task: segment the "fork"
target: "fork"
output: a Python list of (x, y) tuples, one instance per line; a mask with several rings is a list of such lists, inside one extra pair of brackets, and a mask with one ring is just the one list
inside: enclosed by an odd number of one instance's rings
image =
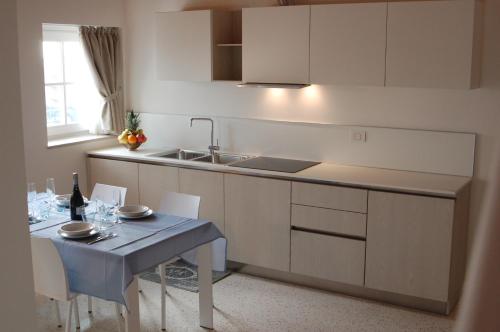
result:
[(119, 236), (115, 233), (109, 233), (104, 235), (103, 235), (91, 241), (87, 242), (88, 245), (91, 245), (96, 243), (102, 241), (113, 238)]

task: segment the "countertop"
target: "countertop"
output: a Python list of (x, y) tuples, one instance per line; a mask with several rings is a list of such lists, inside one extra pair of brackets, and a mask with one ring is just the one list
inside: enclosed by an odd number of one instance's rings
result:
[(111, 148), (92, 151), (87, 152), (88, 156), (102, 158), (173, 166), (221, 172), (299, 181), (370, 189), (451, 198), (455, 198), (460, 190), (471, 183), (471, 178), (467, 177), (408, 171), (393, 170), (368, 167), (351, 166), (325, 162), (296, 173), (286, 173), (271, 171), (249, 169), (215, 164), (154, 157), (148, 155), (173, 150), (173, 148), (153, 149), (141, 148), (136, 151), (130, 151), (121, 146)]

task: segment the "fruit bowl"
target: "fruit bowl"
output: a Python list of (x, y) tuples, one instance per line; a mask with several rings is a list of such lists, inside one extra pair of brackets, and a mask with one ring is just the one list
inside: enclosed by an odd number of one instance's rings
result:
[(122, 144), (127, 147), (128, 150), (133, 151), (140, 147), (143, 144), (141, 143), (132, 143), (134, 144), (127, 143)]

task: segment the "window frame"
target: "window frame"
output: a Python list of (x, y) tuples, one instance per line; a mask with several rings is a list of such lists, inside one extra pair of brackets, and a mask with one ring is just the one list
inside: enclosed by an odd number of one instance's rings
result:
[[(47, 117), (47, 109), (45, 88), (48, 86), (62, 86), (64, 93), (64, 118), (65, 124), (61, 125), (47, 126), (47, 119), (45, 123), (47, 130), (47, 135), (49, 139), (64, 136), (71, 136), (85, 134), (89, 134), (89, 129), (82, 124), (77, 123), (75, 124), (67, 124), (67, 105), (66, 101), (67, 97), (66, 86), (76, 83), (72, 82), (66, 82), (64, 50), (64, 45), (62, 48), (61, 46), (63, 75), (62, 82), (52, 83), (45, 83), (45, 67), (43, 64), (44, 80), (44, 91), (43, 95), (44, 101), (45, 116)], [(73, 41), (79, 41), (79, 27), (75, 25), (53, 24), (42, 24), (42, 43), (48, 41), (61, 42), (61, 43)], [(42, 53), (42, 63), (44, 63), (43, 56), (43, 50)]]

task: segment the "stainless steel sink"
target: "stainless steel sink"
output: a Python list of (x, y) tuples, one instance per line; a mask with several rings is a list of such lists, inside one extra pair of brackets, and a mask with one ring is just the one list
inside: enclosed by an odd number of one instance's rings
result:
[(242, 155), (236, 154), (220, 153), (216, 153), (212, 156), (213, 155), (208, 155), (197, 158), (192, 160), (192, 161), (196, 161), (210, 163), (218, 164), (229, 165), (232, 163), (253, 158), (252, 156)]
[(162, 158), (176, 159), (181, 160), (190, 160), (201, 157), (207, 156), (208, 154), (204, 152), (194, 151), (190, 150), (179, 149), (150, 155), (151, 156)]

